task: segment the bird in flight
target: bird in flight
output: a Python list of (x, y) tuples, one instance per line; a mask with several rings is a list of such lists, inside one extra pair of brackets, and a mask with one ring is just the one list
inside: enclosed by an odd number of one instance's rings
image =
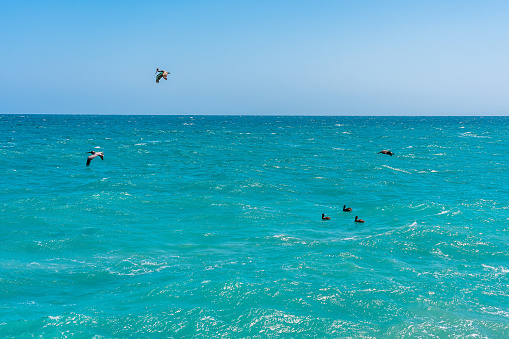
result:
[(168, 74), (170, 74), (169, 72), (162, 70), (161, 70), (158, 68), (157, 67), (156, 74), (156, 83), (159, 83), (160, 79), (163, 78), (166, 80), (168, 80), (167, 77)]
[(86, 153), (92, 153), (90, 154), (92, 155), (88, 156), (86, 166), (89, 166), (91, 161), (96, 157), (99, 156), (103, 161), (104, 154), (103, 152), (99, 152), (91, 151)]

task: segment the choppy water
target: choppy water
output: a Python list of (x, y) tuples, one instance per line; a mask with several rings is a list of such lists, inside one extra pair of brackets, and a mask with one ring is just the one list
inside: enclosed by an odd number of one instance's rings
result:
[[(509, 338), (509, 187), (508, 183), (509, 117), (313, 117), (0, 115), (0, 337), (111, 338), (137, 337), (142, 338), (408, 338)], [(104, 160), (97, 158), (86, 168), (87, 150), (105, 151)], [(383, 149), (393, 150), (393, 157), (376, 153)], [(363, 225), (353, 222), (356, 215), (367, 221)], [(350, 213), (341, 211), (344, 204), (354, 209)], [(321, 221), (322, 212), (332, 219)]]

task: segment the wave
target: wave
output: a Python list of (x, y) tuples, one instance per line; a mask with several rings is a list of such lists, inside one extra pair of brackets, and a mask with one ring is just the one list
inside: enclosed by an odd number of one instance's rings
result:
[(412, 174), (411, 172), (401, 169), (392, 167), (387, 165), (381, 165), (384, 167), (391, 169), (395, 171), (406, 173), (408, 174)]

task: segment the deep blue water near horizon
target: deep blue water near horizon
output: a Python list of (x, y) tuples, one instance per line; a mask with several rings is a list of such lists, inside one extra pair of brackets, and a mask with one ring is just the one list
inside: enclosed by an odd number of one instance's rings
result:
[[(509, 194), (508, 175), (509, 117), (389, 117), (155, 116), (30, 115), (0, 115), (0, 337), (10, 338), (39, 337), (50, 338), (409, 338), (509, 338)], [(104, 160), (97, 158), (86, 168), (87, 151), (104, 151)], [(393, 157), (376, 153), (383, 149), (393, 150)], [(363, 225), (353, 222), (356, 215), (366, 221)], [(344, 203), (354, 212), (342, 212)], [(322, 212), (332, 219), (321, 221)]]

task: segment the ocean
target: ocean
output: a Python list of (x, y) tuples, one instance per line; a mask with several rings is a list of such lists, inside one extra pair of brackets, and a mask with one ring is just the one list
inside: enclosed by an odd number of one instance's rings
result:
[[(35, 115), (0, 115), (0, 338), (499, 338), (509, 338), (509, 117), (377, 117), (321, 116), (153, 116)], [(104, 161), (97, 157), (86, 167), (88, 151), (104, 151)], [(393, 156), (377, 153), (385, 149), (394, 152)], [(353, 222), (357, 215), (366, 223)], [(354, 211), (343, 212), (344, 204)]]

